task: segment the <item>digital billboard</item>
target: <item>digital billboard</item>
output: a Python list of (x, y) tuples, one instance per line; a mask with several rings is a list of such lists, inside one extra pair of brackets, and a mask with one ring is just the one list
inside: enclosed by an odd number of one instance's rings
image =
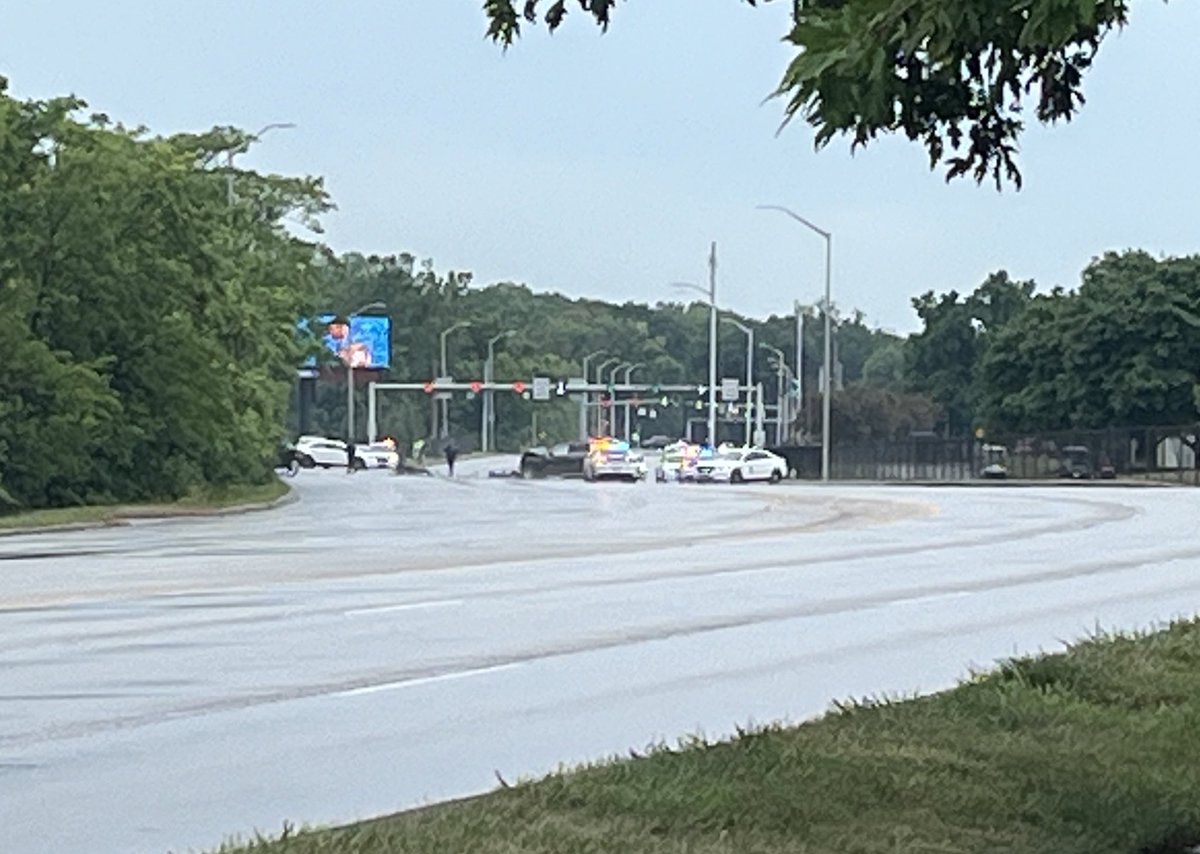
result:
[(353, 315), (349, 319), (333, 314), (322, 314), (317, 319), (321, 325), (322, 341), (327, 350), (344, 363), (348, 363), (356, 369), (384, 369), (390, 366), (390, 317), (385, 315)]

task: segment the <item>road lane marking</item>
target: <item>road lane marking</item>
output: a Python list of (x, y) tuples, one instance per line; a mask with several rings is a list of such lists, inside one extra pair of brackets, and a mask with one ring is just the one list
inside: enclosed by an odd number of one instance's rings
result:
[(369, 614), (376, 614), (412, 610), (459, 606), (463, 604), (462, 598), (452, 600), (433, 600), (381, 606), (374, 606), (344, 611), (344, 616), (353, 616)]
[(506, 663), (467, 670), (451, 672), (432, 676), (404, 679), (340, 691), (330, 695), (336, 697), (346, 697), (359, 696), (397, 689), (455, 680), (494, 673), (517, 668), (522, 665), (518, 663)]
[(946, 600), (971, 595), (966, 591), (954, 591), (899, 599), (893, 601), (888, 604), (895, 605), (904, 605), (925, 604), (933, 602)]

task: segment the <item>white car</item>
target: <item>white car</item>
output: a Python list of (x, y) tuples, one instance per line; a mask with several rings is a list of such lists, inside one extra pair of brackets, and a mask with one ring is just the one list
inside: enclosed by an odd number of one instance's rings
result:
[(776, 483), (785, 478), (788, 472), (787, 463), (784, 458), (765, 450), (753, 448), (733, 448), (723, 450), (712, 456), (701, 457), (694, 465), (692, 479), (699, 481), (738, 483), (753, 481), (764, 481)]
[[(301, 468), (345, 468), (347, 464), (347, 447), (344, 441), (332, 438), (306, 435), (299, 438), (295, 445), (295, 457)], [(368, 446), (355, 445), (355, 468), (360, 469), (380, 467), (377, 454)], [(382, 467), (386, 467), (387, 459), (385, 455)]]
[(638, 481), (646, 478), (647, 468), (644, 456), (638, 451), (633, 450), (626, 442), (605, 441), (594, 444), (583, 464), (583, 476), (586, 481), (593, 481), (607, 479), (620, 479)]

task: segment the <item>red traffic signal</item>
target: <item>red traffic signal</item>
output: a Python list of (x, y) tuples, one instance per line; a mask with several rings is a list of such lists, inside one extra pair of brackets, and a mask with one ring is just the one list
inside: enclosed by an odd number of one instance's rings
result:
[(514, 381), (512, 384), (513, 392), (520, 394), (524, 392), (526, 387), (524, 381)]
[(472, 381), (469, 385), (470, 390), (474, 393), (478, 393), (482, 387), (482, 382), (478, 381)]
[(424, 383), (423, 389), (425, 393), (429, 394), (434, 391), (434, 384), (431, 380)]

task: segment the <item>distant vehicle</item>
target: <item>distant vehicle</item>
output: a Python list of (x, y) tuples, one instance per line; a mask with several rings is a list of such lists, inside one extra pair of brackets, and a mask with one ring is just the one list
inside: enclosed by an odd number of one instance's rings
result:
[(697, 456), (700, 450), (699, 446), (682, 440), (665, 447), (661, 450), (658, 464), (655, 471), (655, 477), (658, 482), (677, 481), (682, 479), (682, 473)]
[(1090, 479), (1095, 476), (1089, 447), (1082, 445), (1071, 445), (1061, 448), (1060, 466), (1058, 473), (1059, 477), (1075, 479)]
[(985, 479), (1007, 479), (1009, 470), (1009, 456), (1007, 448), (1002, 445), (986, 444), (982, 446), (983, 465), (980, 471), (980, 476)]
[(588, 455), (589, 447), (588, 442), (563, 443), (550, 447), (535, 447), (526, 450), (522, 455), (518, 469), (522, 477), (528, 479), (550, 477), (582, 477), (585, 463)]
[(393, 443), (384, 441), (369, 444), (364, 446), (356, 446), (356, 457), (364, 460), (367, 468), (378, 468), (395, 469), (399, 462), (399, 456)]
[(661, 450), (676, 443), (671, 437), (664, 435), (656, 435), (648, 438), (639, 443), (640, 447), (647, 450)]
[[(300, 437), (295, 444), (295, 457), (300, 467), (310, 469), (319, 467), (327, 469), (337, 467), (345, 468), (347, 464), (348, 450), (345, 442), (334, 438), (306, 435)], [(373, 466), (370, 460), (375, 460), (374, 456), (368, 456), (367, 446), (356, 446), (354, 468), (362, 470)]]
[(776, 484), (787, 476), (787, 463), (782, 457), (765, 450), (754, 448), (735, 448), (722, 450), (710, 456), (700, 456), (691, 468), (695, 472), (692, 476), (684, 479), (693, 479), (698, 482), (712, 481), (717, 482), (739, 483), (753, 481), (767, 481)]
[(616, 479), (635, 481), (644, 479), (648, 471), (643, 454), (631, 448), (628, 443), (605, 437), (601, 437), (590, 442), (589, 452), (583, 464), (583, 478), (589, 482), (601, 480)]

